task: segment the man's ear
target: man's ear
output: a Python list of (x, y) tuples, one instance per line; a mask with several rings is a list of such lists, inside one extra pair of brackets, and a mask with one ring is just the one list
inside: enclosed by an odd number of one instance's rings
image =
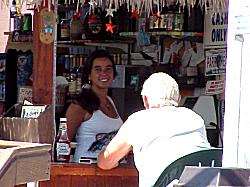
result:
[(143, 99), (144, 107), (147, 109), (149, 109), (149, 105), (147, 96), (143, 95), (142, 97)]

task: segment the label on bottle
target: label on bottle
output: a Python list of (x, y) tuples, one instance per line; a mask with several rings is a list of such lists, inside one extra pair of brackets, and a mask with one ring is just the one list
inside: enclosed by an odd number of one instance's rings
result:
[(68, 88), (69, 93), (71, 94), (75, 94), (76, 92), (76, 81), (77, 80), (73, 79), (69, 81), (68, 84), (69, 87)]
[(77, 77), (76, 82), (76, 93), (79, 94), (82, 90), (81, 83), (82, 85), (81, 78), (82, 77)]
[(61, 39), (69, 39), (70, 35), (70, 22), (67, 20), (63, 20), (61, 23), (60, 30), (61, 28)]
[(70, 155), (70, 148), (69, 144), (65, 143), (60, 143), (60, 142), (56, 144), (57, 158), (59, 161), (61, 159), (60, 155)]

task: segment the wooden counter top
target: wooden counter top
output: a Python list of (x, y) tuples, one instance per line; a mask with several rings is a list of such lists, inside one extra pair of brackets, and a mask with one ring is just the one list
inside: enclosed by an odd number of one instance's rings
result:
[(103, 170), (96, 166), (98, 165), (94, 164), (86, 164), (68, 163), (64, 164), (60, 163), (52, 163), (51, 168), (51, 175), (55, 175), (53, 176), (60, 175), (75, 175), (84, 176), (88, 175), (89, 176), (93, 175), (100, 176), (125, 176), (123, 175), (130, 176), (138, 176), (138, 173), (135, 167), (133, 166), (127, 165), (125, 164), (111, 170)]
[(50, 180), (48, 181), (43, 181), (39, 183), (39, 187), (96, 187), (138, 187), (138, 173), (136, 169), (133, 165), (122, 164), (115, 168), (111, 170), (103, 170), (98, 168), (96, 164), (88, 164), (66, 163), (51, 163)]

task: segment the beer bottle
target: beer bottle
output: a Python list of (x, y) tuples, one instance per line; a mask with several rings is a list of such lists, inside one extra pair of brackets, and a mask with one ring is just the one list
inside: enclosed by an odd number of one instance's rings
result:
[(10, 8), (10, 13), (9, 26), (9, 30), (10, 32), (14, 31), (14, 23), (17, 16), (17, 12), (16, 1), (14, 0), (12, 2), (12, 6)]
[(70, 146), (70, 141), (68, 137), (67, 130), (67, 118), (60, 118), (59, 130), (55, 141), (55, 161), (60, 162), (69, 162), (70, 158), (71, 149)]
[(77, 70), (76, 73), (76, 94), (80, 95), (79, 94), (81, 93), (82, 89), (82, 69), (83, 69), (82, 65), (80, 65)]

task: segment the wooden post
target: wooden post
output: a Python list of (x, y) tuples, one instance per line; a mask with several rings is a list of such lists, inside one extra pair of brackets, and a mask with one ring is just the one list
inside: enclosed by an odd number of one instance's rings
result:
[(54, 43), (46, 44), (42, 43), (39, 38), (40, 22), (39, 15), (40, 15), (38, 11), (34, 9), (34, 29), (33, 27), (34, 33), (33, 39), (34, 45), (34, 53), (33, 74), (33, 100), (35, 103), (44, 104), (52, 104), (53, 86), (53, 47)]

